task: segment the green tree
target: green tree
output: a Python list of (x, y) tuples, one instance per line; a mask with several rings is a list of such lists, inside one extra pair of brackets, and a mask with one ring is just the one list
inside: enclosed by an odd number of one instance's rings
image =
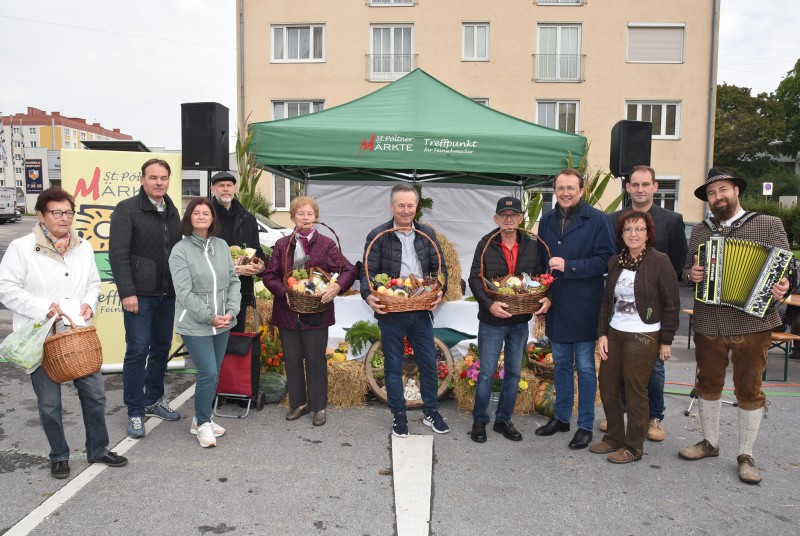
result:
[(794, 158), (800, 153), (800, 58), (792, 70), (788, 72), (786, 77), (779, 85), (775, 94), (776, 98), (781, 105), (783, 114), (782, 117), (785, 123), (785, 136), (781, 138), (784, 142), (779, 148), (781, 152)]

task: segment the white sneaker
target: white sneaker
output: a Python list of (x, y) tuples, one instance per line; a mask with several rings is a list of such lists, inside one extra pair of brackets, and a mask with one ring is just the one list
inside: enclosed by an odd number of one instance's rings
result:
[[(220, 437), (225, 434), (226, 430), (221, 426), (213, 421), (212, 418), (211, 423), (213, 431), (215, 437)], [(193, 417), (190, 433), (197, 436), (198, 429), (196, 417)]]
[(197, 428), (197, 437), (200, 444), (202, 448), (216, 447), (216, 439), (213, 432), (212, 422), (208, 422), (203, 424)]

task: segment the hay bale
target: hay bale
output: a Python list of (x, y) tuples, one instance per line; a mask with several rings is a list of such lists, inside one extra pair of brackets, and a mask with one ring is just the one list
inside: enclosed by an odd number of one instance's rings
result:
[(366, 397), (368, 390), (368, 384), (363, 363), (356, 360), (351, 360), (340, 363), (331, 363), (328, 367), (328, 406), (341, 407), (365, 406)]
[(545, 336), (545, 319), (539, 320), (534, 315), (534, 321), (531, 328), (531, 333), (534, 339), (539, 340)]
[[(363, 362), (356, 360), (351, 360), (340, 363), (328, 363), (328, 407), (353, 407), (366, 405), (366, 398), (368, 391), (368, 385), (364, 369)], [(281, 406), (288, 408), (288, 395), (279, 402)]]
[[(514, 415), (528, 415), (534, 413), (534, 403), (535, 393), (538, 386), (539, 380), (533, 372), (526, 369), (521, 369), (521, 378), (526, 380), (529, 385), (527, 390), (517, 393), (514, 411)], [(467, 368), (462, 360), (456, 367), (456, 372), (455, 376), (459, 379), (454, 383), (453, 392), (457, 407), (463, 411), (472, 412), (475, 400), (475, 387), (469, 385), (468, 381), (460, 378), (460, 373)]]
[(443, 297), (443, 301), (457, 301), (463, 299), (463, 294), (461, 289), (462, 269), (458, 255), (454, 244), (441, 232), (429, 225), (436, 233), (436, 237), (441, 247), (442, 251), (443, 261), (446, 267), (448, 274), (448, 286), (447, 291)]
[[(576, 370), (574, 376), (574, 396), (573, 413), (576, 414), (578, 409), (578, 375)], [(595, 353), (595, 358), (596, 374), (598, 373), (601, 359), (599, 352), (596, 348)], [(599, 406), (601, 403), (599, 388), (599, 382), (598, 382), (595, 395), (595, 406)], [(537, 380), (537, 384), (543, 381), (548, 381), (552, 382), (553, 380), (536, 376)]]
[[(273, 306), (273, 300), (266, 300), (262, 298), (256, 298), (256, 307), (258, 314), (259, 326), (269, 326), (271, 321)], [(248, 307), (246, 311), (245, 330), (252, 333), (258, 331), (254, 327), (253, 312), (252, 307)]]

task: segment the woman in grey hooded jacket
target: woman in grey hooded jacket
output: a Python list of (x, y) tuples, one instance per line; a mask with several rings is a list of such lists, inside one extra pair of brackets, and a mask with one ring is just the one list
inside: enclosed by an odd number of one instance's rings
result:
[(190, 431), (197, 436), (201, 447), (216, 447), (216, 439), (225, 433), (225, 429), (213, 422), (211, 418), (213, 400), (215, 395), (219, 372), (225, 353), (231, 327), (235, 326), (241, 300), (239, 279), (236, 274), (227, 242), (215, 236), (220, 229), (210, 199), (196, 198), (189, 203), (181, 221), (182, 240), (174, 246), (169, 258), (169, 265), (176, 294), (176, 311), (175, 326), (191, 356), (197, 370), (197, 380), (195, 394), (195, 414)]

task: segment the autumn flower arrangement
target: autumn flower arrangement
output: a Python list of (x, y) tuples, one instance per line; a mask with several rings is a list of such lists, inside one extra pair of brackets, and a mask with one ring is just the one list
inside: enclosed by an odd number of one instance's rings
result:
[(279, 374), (285, 374), (285, 368), (283, 359), (283, 355), (281, 343), (279, 337), (271, 338), (267, 326), (259, 326), (258, 332), (261, 343), (261, 359), (262, 370), (270, 372), (275, 372)]
[[(460, 371), (459, 378), (462, 380), (466, 380), (469, 386), (474, 388), (478, 379), (480, 368), (480, 360), (478, 353), (477, 346), (471, 344), (467, 355), (464, 360), (465, 367)], [(501, 354), (494, 376), (492, 386), (492, 392), (498, 392), (501, 390), (502, 382), (505, 376), (503, 355)], [(528, 382), (523, 378), (521, 378), (518, 387), (518, 393), (527, 390), (529, 386)]]

